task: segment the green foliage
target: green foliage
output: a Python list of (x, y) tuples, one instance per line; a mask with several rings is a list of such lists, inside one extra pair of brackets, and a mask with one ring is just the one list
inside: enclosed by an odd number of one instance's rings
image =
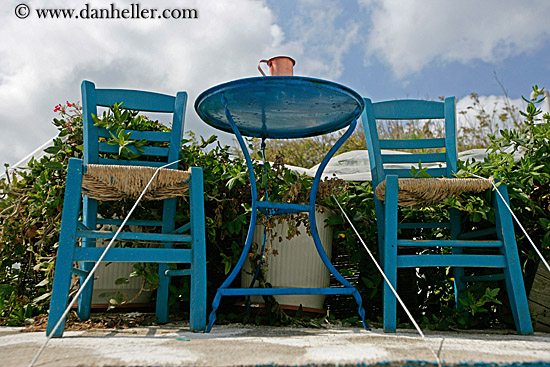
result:
[(68, 103), (57, 107), (62, 119), (54, 119), (53, 123), (59, 129), (59, 135), (54, 141), (52, 146), (46, 149), (47, 154), (38, 159), (32, 158), (25, 169), (17, 167), (7, 172), (7, 176), (0, 181), (0, 219), (1, 223), (0, 244), (0, 324), (6, 323), (11, 324), (22, 323), (28, 318), (47, 310), (59, 233), (65, 181), (65, 174), (69, 158), (82, 156), (82, 121), (80, 105)]
[(422, 322), (422, 326), (434, 330), (446, 330), (454, 328), (464, 329), (485, 328), (496, 325), (500, 322), (497, 317), (496, 306), (503, 303), (497, 299), (500, 289), (496, 288), (492, 289), (488, 287), (483, 291), (482, 287), (478, 287), (472, 292), (468, 289), (463, 298), (459, 298), (459, 308), (451, 308), (443, 305), (439, 313), (431, 314), (431, 320), (427, 315), (423, 316)]
[[(18, 168), (0, 181), (0, 218), (1, 222), (0, 261), (0, 324), (20, 325), (30, 321), (32, 317), (47, 310), (59, 233), (66, 170), (69, 157), (82, 157), (82, 119), (79, 105), (56, 106), (62, 117), (53, 121), (59, 130), (59, 135), (43, 157), (31, 160), (26, 168)], [(526, 111), (521, 113), (526, 122), (520, 124), (512, 118), (513, 108), (507, 116), (484, 111), (476, 98), (472, 109), (477, 109), (478, 129), (459, 132), (465, 148), (481, 146), (489, 140), (489, 157), (482, 162), (460, 163), (457, 177), (469, 177), (474, 174), (486, 177), (493, 176), (508, 186), (512, 208), (536, 243), (540, 244), (546, 256), (550, 256), (550, 116), (542, 114), (536, 106), (541, 100), (529, 101)], [(204, 182), (208, 269), (208, 295), (210, 300), (240, 256), (248, 228), (251, 197), (246, 164), (233, 148), (220, 145), (215, 136), (205, 139), (189, 133), (181, 153), (181, 169), (197, 166), (203, 168)], [(370, 182), (346, 182), (331, 180), (320, 185), (317, 202), (333, 211), (327, 223), (333, 227), (333, 262), (339, 271), (360, 290), (371, 323), (381, 315), (381, 288), (383, 280), (332, 198), (332, 193), (343, 206), (372, 252), (378, 256), (377, 229), (372, 186)], [(507, 306), (506, 292), (499, 292), (501, 284), (496, 281), (475, 285), (460, 299), (461, 311), (455, 311), (452, 274), (448, 271), (426, 268), (413, 274), (416, 290), (406, 302), (427, 327), (440, 329), (494, 326), (511, 322), (500, 314)], [(256, 160), (253, 165), (258, 182), (258, 197), (281, 202), (304, 203), (308, 201), (312, 178), (289, 171), (284, 163), (308, 168), (318, 163), (343, 132), (323, 137), (269, 142), (265, 155), (273, 160), (265, 165)], [(409, 207), (402, 211), (402, 221), (448, 221), (448, 206), (467, 214), (463, 225), (465, 229), (481, 229), (493, 220), (494, 215), (488, 194), (483, 197), (465, 195), (447, 200), (445, 204), (428, 208)], [(122, 159), (132, 158), (143, 146), (124, 129), (167, 129), (157, 122), (146, 119), (117, 105), (95, 120), (97, 125), (109, 128), (112, 134), (105, 142), (122, 146), (117, 156)], [(387, 137), (405, 136), (411, 138), (438, 136), (440, 128), (435, 121), (428, 121), (419, 127), (404, 122), (384, 127), (380, 134)], [(325, 318), (331, 323), (337, 318), (353, 324), (357, 321), (355, 300), (351, 297), (327, 297), (330, 314)], [(179, 277), (172, 280), (169, 300), (172, 312), (187, 311), (189, 295), (188, 277)], [(144, 290), (153, 290), (158, 282), (156, 267), (150, 264), (137, 264), (132, 273), (116, 282), (124, 283), (136, 275), (144, 279)], [(515, 231), (525, 270), (533, 268), (535, 254), (519, 229)], [(233, 298), (223, 297), (218, 320), (243, 321), (243, 317), (233, 313)], [(131, 203), (122, 201), (99, 207), (107, 215), (124, 215)], [(448, 237), (448, 231), (423, 229), (405, 233), (420, 239)], [(359, 129), (339, 152), (365, 148), (363, 132)], [(276, 321), (272, 316), (258, 317), (250, 322), (292, 322), (273, 302), (268, 307), (280, 318)], [(148, 204), (135, 213), (138, 218), (153, 218), (157, 208)], [(284, 217), (292, 223), (290, 233), (273, 235), (292, 237), (304, 217)], [(253, 158), (263, 159), (260, 142), (253, 140), (249, 142)], [(187, 210), (177, 212), (177, 222), (183, 224), (190, 218)], [(117, 294), (110, 295), (113, 306), (129, 301)], [(514, 162), (513, 152), (523, 152), (523, 158)], [(426, 174), (421, 165), (415, 173), (419, 178)], [(512, 126), (516, 128), (497, 131), (499, 126)], [(274, 225), (272, 217), (266, 223), (270, 230)], [(405, 280), (411, 275), (400, 273)], [(535, 95), (542, 91), (535, 87)]]
[(170, 129), (158, 121), (154, 121), (143, 115), (140, 115), (138, 111), (127, 110), (122, 107), (123, 103), (116, 103), (103, 113), (101, 117), (92, 115), (96, 126), (106, 128), (109, 132), (111, 138), (106, 140), (107, 144), (112, 145), (116, 145), (119, 147), (118, 154), (109, 158), (132, 160), (140, 157), (143, 152), (143, 148), (148, 142), (144, 139), (138, 140), (131, 139), (132, 132), (126, 130), (141, 131), (170, 131)]
[[(527, 104), (526, 111), (520, 111), (525, 121), (515, 129), (505, 129), (500, 131), (500, 136), (491, 135), (488, 150), (488, 157), (482, 162), (470, 162), (460, 167), (458, 176), (467, 176), (472, 173), (485, 177), (493, 176), (499, 181), (507, 185), (511, 206), (535, 244), (539, 245), (546, 258), (550, 258), (550, 236), (548, 231), (550, 220), (550, 117), (549, 113), (543, 114), (537, 106), (545, 98), (538, 98), (543, 89), (533, 86), (535, 100), (524, 99)], [(519, 248), (522, 252), (523, 258), (528, 260), (524, 265), (527, 271), (534, 269), (532, 261), (536, 261), (535, 253), (522, 231), (518, 228), (516, 232)], [(469, 200), (466, 204), (461, 204), (462, 208), (468, 205), (477, 206), (478, 216), (483, 211), (488, 212), (488, 204), (484, 207)], [(514, 153), (521, 153), (521, 158), (514, 160)]]

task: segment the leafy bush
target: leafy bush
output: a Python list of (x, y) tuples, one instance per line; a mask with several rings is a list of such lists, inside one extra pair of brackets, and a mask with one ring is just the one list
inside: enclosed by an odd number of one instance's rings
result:
[[(2, 228), (0, 235), (0, 324), (22, 324), (47, 310), (58, 238), (67, 164), (70, 157), (82, 157), (82, 121), (80, 107), (74, 103), (55, 107), (61, 116), (53, 122), (60, 132), (45, 156), (31, 160), (26, 168), (16, 170), (0, 181), (0, 217)], [(514, 129), (502, 130), (490, 135), (489, 157), (482, 162), (461, 163), (459, 177), (474, 173), (485, 177), (494, 176), (508, 185), (512, 208), (536, 243), (541, 244), (546, 256), (550, 256), (550, 145), (550, 116), (544, 114), (542, 121), (536, 101), (528, 101), (527, 112), (521, 112), (526, 121)], [(210, 300), (241, 254), (249, 222), (251, 197), (246, 164), (233, 148), (219, 145), (215, 136), (205, 139), (190, 133), (181, 152), (182, 170), (192, 166), (202, 167), (204, 175), (208, 270), (208, 295)], [(335, 211), (327, 222), (334, 227), (333, 262), (340, 272), (360, 290), (370, 322), (376, 321), (381, 314), (381, 277), (336, 206), (331, 194), (341, 203), (372, 251), (377, 254), (377, 230), (371, 182), (344, 182), (333, 179), (320, 188), (317, 202)], [(461, 302), (466, 312), (455, 312), (451, 275), (437, 269), (427, 268), (417, 275), (419, 293), (412, 292), (406, 301), (422, 320), (422, 315), (437, 315), (424, 319), (424, 326), (441, 329), (452, 327), (483, 327), (512, 322), (500, 312), (507, 307), (507, 297), (498, 282), (490, 282), (470, 289)], [(264, 197), (268, 192), (270, 200), (305, 201), (313, 178), (298, 175), (285, 168), (282, 163), (306, 167), (318, 163), (341, 133), (316, 139), (269, 142), (266, 155), (277, 158), (269, 164), (254, 163), (254, 171), (259, 180), (258, 197)], [(466, 196), (459, 200), (449, 200), (446, 204), (468, 213), (468, 226), (478, 228), (493, 215), (488, 195), (482, 199)], [(113, 134), (108, 142), (139, 148), (139, 144), (112, 123), (118, 118), (136, 125), (157, 124), (119, 108), (118, 112), (101, 116), (97, 122), (113, 126)], [(354, 298), (332, 296), (327, 298), (330, 316), (357, 322)], [(183, 277), (172, 280), (170, 301), (173, 312), (186, 311), (189, 294), (188, 280)], [(412, 138), (438, 134), (435, 124), (416, 127), (403, 122), (398, 126), (388, 126), (383, 134), (401, 134)], [(411, 207), (404, 212), (407, 218), (446, 220), (446, 209), (441, 205), (426, 211)], [(520, 230), (515, 229), (526, 273), (534, 268), (535, 254)], [(364, 148), (364, 138), (360, 129), (339, 152)], [(231, 312), (234, 299), (223, 296), (219, 314)], [(262, 159), (259, 142), (250, 140), (254, 158)], [(155, 268), (138, 268), (135, 275), (155, 275)], [(123, 213), (126, 204), (122, 202), (104, 209)], [(444, 231), (423, 231), (422, 236), (448, 236)], [(514, 163), (512, 151), (524, 152), (523, 158)], [(178, 222), (185, 222), (189, 213), (178, 212)], [(130, 151), (122, 147), (120, 154), (130, 158)], [(412, 274), (404, 274), (398, 282), (406, 281)], [(495, 115), (479, 112), (480, 119)], [(481, 144), (475, 138), (470, 144)], [(147, 279), (155, 284), (154, 276)], [(502, 152), (509, 147), (510, 153)]]
[[(53, 122), (59, 130), (59, 136), (40, 159), (32, 159), (27, 167), (15, 170), (1, 182), (0, 212), (2, 224), (0, 256), (0, 323), (20, 324), (30, 320), (34, 315), (47, 312), (59, 235), (67, 166), (70, 157), (82, 157), (82, 119), (80, 106), (69, 103), (55, 107), (61, 116)], [(215, 135), (206, 140), (189, 133), (190, 138), (183, 141), (184, 147), (181, 152), (181, 169), (198, 166), (203, 168), (204, 182), (208, 266), (209, 294), (211, 298), (241, 254), (249, 220), (251, 195), (245, 161), (232, 155), (230, 146), (220, 146)], [(118, 154), (109, 158), (132, 159), (136, 157), (132, 150), (141, 148), (142, 142), (134, 140), (124, 129), (167, 131), (165, 127), (117, 104), (101, 116), (95, 118), (96, 125), (104, 127), (111, 131), (111, 137), (104, 140), (109, 144), (117, 144), (120, 148)], [(280, 195), (287, 196), (289, 200), (305, 197), (304, 192), (308, 192), (313, 179), (285, 171), (254, 163), (255, 173), (265, 181), (267, 172), (274, 178), (269, 189), (272, 196)], [(170, 300), (172, 311), (186, 311), (189, 294), (188, 278), (173, 278)], [(107, 215), (125, 216), (133, 202), (126, 200), (99, 204), (98, 211)], [(137, 265), (130, 277), (141, 276), (150, 288), (155, 288), (158, 281), (155, 266), (150, 264)], [(134, 219), (154, 218), (158, 202), (148, 202), (135, 212)], [(189, 211), (178, 211), (176, 221), (182, 224), (188, 220)], [(126, 302), (117, 294), (109, 301), (113, 306)], [(259, 196), (265, 196), (268, 189), (265, 184), (259, 186)], [(119, 279), (115, 283), (126, 281)]]
[[(494, 177), (507, 185), (512, 209), (535, 243), (542, 251), (546, 259), (550, 258), (550, 114), (543, 114), (536, 106), (542, 99), (527, 101), (527, 110), (521, 113), (525, 120), (521, 125), (515, 121), (507, 121), (504, 125), (517, 127), (498, 131), (487, 136), (488, 156), (483, 162), (472, 161), (459, 164), (458, 177), (469, 177), (473, 174), (485, 177)], [(436, 268), (421, 268), (418, 274), (405, 274), (401, 269), (399, 283), (411, 276), (418, 278), (418, 294), (411, 294), (408, 301), (410, 308), (417, 316), (437, 315), (423, 320), (426, 326), (443, 329), (451, 327), (491, 327), (501, 324), (513, 326), (506, 293), (497, 291), (503, 285), (496, 281), (474, 284), (460, 301), (466, 311), (455, 311), (452, 274)], [(345, 248), (347, 266), (352, 270), (341, 269), (342, 273), (349, 275), (355, 282), (366, 302), (367, 315), (380, 315), (380, 277), (374, 270), (365, 252), (357, 243), (352, 231), (341, 218), (332, 218), (331, 222), (335, 227), (335, 249)], [(425, 220), (435, 222), (448, 220), (446, 206), (454, 207), (466, 214), (467, 221), (462, 225), (469, 230), (481, 229), (495, 219), (489, 191), (484, 197), (464, 195), (459, 199), (449, 199), (443, 204), (428, 209), (411, 207), (404, 210), (404, 220)], [(376, 253), (377, 234), (371, 183), (358, 184), (352, 183), (345, 195), (339, 198), (371, 249)], [(516, 236), (528, 289), (536, 268), (537, 256), (520, 228), (516, 225)], [(443, 230), (425, 231), (413, 233), (416, 238), (443, 237), (450, 235)], [(514, 152), (523, 152), (522, 158), (514, 162)], [(354, 310), (354, 305), (351, 299), (345, 307)], [(535, 86), (534, 90), (536, 97), (543, 92)], [(487, 114), (481, 113), (478, 119), (487, 119)], [(479, 126), (489, 126), (487, 120)], [(402, 320), (408, 321), (403, 314)]]
[(0, 218), (1, 222), (0, 243), (0, 323), (19, 324), (26, 322), (35, 315), (46, 311), (49, 304), (49, 298), (59, 234), (67, 165), (70, 157), (82, 157), (82, 121), (80, 105), (68, 103), (55, 109), (61, 114), (61, 119), (54, 119), (53, 123), (60, 131), (52, 146), (45, 150), (47, 154), (37, 160), (32, 158), (25, 169), (17, 168), (0, 181)]

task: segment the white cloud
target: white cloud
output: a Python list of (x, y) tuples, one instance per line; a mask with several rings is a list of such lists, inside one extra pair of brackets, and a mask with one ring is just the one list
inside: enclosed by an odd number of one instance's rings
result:
[(379, 1), (359, 0), (372, 22), (366, 46), (366, 59), (374, 57), (391, 66), (396, 77), (403, 78), (420, 71), (433, 63), (461, 62), (466, 63), (475, 60), (498, 64), (499, 60), (532, 51), (550, 40), (550, 7), (547, 0), (534, 0), (527, 2), (512, 0), (488, 0), (484, 1), (470, 0), (459, 1), (453, 0)]
[[(198, 9), (199, 19), (84, 20), (49, 20), (39, 19), (33, 13), (26, 19), (19, 19), (13, 14), (18, 1), (10, 1), (0, 9), (0, 58), (0, 125), (3, 133), (0, 142), (0, 163), (17, 161), (57, 133), (51, 122), (54, 116), (53, 109), (60, 102), (80, 100), (80, 84), (83, 79), (93, 80), (99, 87), (110, 87), (143, 89), (172, 94), (179, 90), (186, 90), (189, 94), (186, 125), (186, 130), (193, 129), (197, 134), (208, 135), (216, 132), (200, 122), (193, 109), (194, 100), (201, 91), (215, 84), (242, 77), (257, 76), (257, 60), (284, 50), (284, 33), (276, 23), (271, 11), (263, 1), (241, 0), (229, 1), (201, 0), (182, 1), (140, 1), (141, 8), (171, 8), (182, 7)], [(27, 2), (31, 10), (44, 7), (82, 8), (85, 2), (36, 0)], [(91, 7), (109, 7), (112, 2), (119, 8), (130, 7), (131, 0), (89, 1)]]
[(300, 57), (300, 61), (296, 66), (297, 73), (319, 78), (337, 80), (344, 70), (344, 58), (346, 53), (359, 42), (359, 24), (349, 21), (343, 14), (342, 3), (326, 0), (302, 0), (296, 4), (296, 14), (289, 14), (291, 18), (288, 35), (289, 43), (295, 46), (296, 56)]

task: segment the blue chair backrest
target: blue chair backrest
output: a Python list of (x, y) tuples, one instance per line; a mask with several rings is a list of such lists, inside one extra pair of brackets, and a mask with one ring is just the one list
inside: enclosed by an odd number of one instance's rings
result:
[[(365, 98), (365, 107), (362, 118), (367, 144), (372, 177), (374, 187), (384, 180), (386, 175), (393, 174), (399, 177), (412, 177), (410, 167), (404, 168), (395, 168), (395, 164), (408, 164), (417, 168), (420, 160), (424, 168), (427, 163), (431, 166), (425, 171), (433, 177), (449, 177), (457, 171), (456, 124), (455, 97), (447, 97), (444, 102), (419, 100), (400, 100), (372, 103), (370, 99)], [(424, 139), (379, 139), (378, 128), (380, 121), (395, 120), (420, 120), (423, 119), (445, 119), (445, 137)], [(412, 153), (414, 154), (399, 151), (413, 150), (434, 149), (443, 151), (439, 153)], [(397, 150), (392, 154), (386, 154), (381, 150)]]
[[(109, 164), (149, 166), (158, 167), (178, 160), (182, 140), (187, 96), (187, 92), (178, 92), (176, 97), (164, 94), (142, 91), (118, 89), (96, 89), (94, 83), (89, 81), (83, 81), (82, 86), (84, 153), (84, 164)], [(134, 153), (150, 157), (160, 157), (154, 161), (128, 160), (120, 160), (101, 157), (102, 153), (118, 153), (119, 145), (110, 145), (105, 142), (100, 141), (100, 137), (108, 139), (112, 136), (107, 129), (94, 126), (93, 114), (97, 116), (97, 106), (108, 107), (123, 102), (122, 108), (140, 111), (158, 113), (168, 113), (173, 114), (171, 132), (161, 132), (125, 130), (126, 133), (131, 132), (131, 139), (139, 141), (143, 139), (158, 146), (143, 146), (143, 152), (130, 148)], [(167, 167), (173, 169), (177, 169), (177, 164)]]

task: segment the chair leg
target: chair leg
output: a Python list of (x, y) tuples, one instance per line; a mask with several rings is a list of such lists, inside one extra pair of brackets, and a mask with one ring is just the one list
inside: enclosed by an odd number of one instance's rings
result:
[(82, 180), (82, 161), (78, 159), (71, 159), (69, 163), (63, 209), (60, 238), (56, 261), (55, 271), (46, 335), (52, 335), (52, 337), (61, 337), (65, 326), (65, 320), (63, 320), (54, 332), (54, 328), (62, 316), (69, 302), (69, 294), (72, 276), (71, 271), (73, 264), (73, 259), (75, 246), (77, 221), (79, 216), (81, 199), (80, 197), (81, 193), (80, 189)]
[[(460, 298), (464, 296), (464, 291), (466, 286), (463, 280), (464, 274), (464, 268), (458, 267), (454, 267), (453, 270), (454, 281), (455, 297), (455, 308), (460, 311), (463, 307), (459, 300)], [(456, 240), (461, 232), (461, 221), (459, 212), (455, 209), (450, 209), (449, 212), (450, 216), (451, 230), (451, 240)], [(452, 247), (452, 254), (460, 254), (464, 253), (463, 248), (457, 247)]]
[[(78, 314), (79, 319), (84, 321), (90, 319), (91, 308), (93, 289), (93, 279), (90, 280), (80, 295), (78, 301), (77, 316)], [(90, 272), (96, 263), (84, 262), (80, 264), (80, 268), (86, 272)], [(80, 275), (80, 285), (85, 281), (86, 277)]]
[(170, 277), (165, 275), (166, 270), (170, 269), (168, 265), (163, 263), (159, 263), (159, 285), (156, 292), (156, 318), (158, 323), (163, 324), (167, 323), (169, 320), (169, 307), (168, 303), (169, 295), (169, 291)]
[[(89, 281), (82, 291), (78, 300), (78, 304), (77, 313), (80, 320), (88, 320), (90, 316), (92, 300), (94, 279), (90, 279)], [(97, 217), (97, 201), (86, 196), (83, 197), (83, 223), (89, 228), (96, 229)], [(80, 268), (89, 273), (95, 265), (95, 262), (80, 262)], [(96, 247), (96, 240), (83, 238), (82, 241), (82, 247)], [(80, 276), (80, 285), (85, 281), (85, 276)]]
[[(398, 210), (397, 201), (398, 185), (397, 176), (386, 176), (385, 206), (384, 229), (384, 256), (383, 269), (389, 281), (396, 290), (397, 288), (397, 220)], [(384, 282), (383, 295), (383, 320), (385, 332), (396, 332), (396, 298), (388, 284)]]
[(207, 286), (206, 263), (205, 229), (203, 176), (201, 168), (193, 167), (191, 170), (191, 179), (189, 193), (190, 200), (191, 234), (193, 239), (192, 246), (191, 280), (190, 291), (190, 330), (195, 331), (206, 330), (207, 294), (206, 293)]
[[(507, 290), (514, 320), (518, 334), (532, 334), (533, 330), (529, 310), (525, 287), (516, 243), (512, 217), (510, 213), (498, 193), (494, 193), (493, 197), (495, 212), (498, 238), (503, 241), (503, 246), (501, 250), (507, 261), (507, 266), (504, 271)], [(509, 205), (508, 194), (506, 186), (502, 184), (497, 188)]]
[[(169, 322), (169, 289), (171, 277), (165, 275), (166, 271), (171, 269), (168, 265), (163, 263), (159, 263), (158, 276), (159, 274), (159, 284), (156, 293), (156, 318), (158, 323), (164, 324)], [(172, 198), (164, 201), (162, 218), (163, 216), (162, 231), (164, 233), (171, 233), (175, 228), (175, 223), (174, 219), (176, 214), (177, 206), (177, 198)], [(175, 245), (170, 242), (161, 244), (166, 248), (171, 248)]]

